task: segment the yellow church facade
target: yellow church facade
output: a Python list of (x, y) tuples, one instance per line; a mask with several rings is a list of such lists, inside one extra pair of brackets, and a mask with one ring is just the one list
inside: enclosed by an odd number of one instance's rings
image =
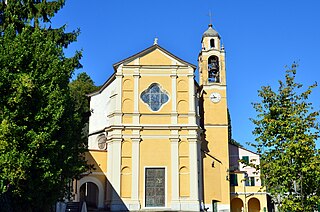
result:
[(86, 156), (88, 163), (93, 164), (95, 169), (90, 173), (84, 175), (76, 184), (75, 200), (86, 200), (88, 207), (104, 208), (114, 211), (135, 211), (140, 210), (163, 211), (231, 211), (230, 200), (227, 99), (226, 86), (225, 52), (220, 42), (220, 35), (209, 25), (201, 40), (202, 47), (198, 57), (199, 83), (195, 80), (196, 66), (183, 60), (157, 44), (157, 40), (148, 48), (113, 65), (114, 73), (104, 84), (99, 91), (89, 95), (91, 115), (89, 121), (88, 152)]

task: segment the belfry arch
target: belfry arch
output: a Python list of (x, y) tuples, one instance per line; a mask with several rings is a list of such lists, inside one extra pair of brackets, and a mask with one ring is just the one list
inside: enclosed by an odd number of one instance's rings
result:
[(219, 83), (220, 81), (220, 75), (219, 58), (217, 56), (213, 55), (208, 58), (208, 81), (210, 82)]

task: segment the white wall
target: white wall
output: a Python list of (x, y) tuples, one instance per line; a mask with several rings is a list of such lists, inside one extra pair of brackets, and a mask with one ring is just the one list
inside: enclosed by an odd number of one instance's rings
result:
[(116, 95), (116, 80), (114, 80), (100, 93), (93, 96), (91, 96), (90, 103), (91, 117), (90, 115), (89, 122), (89, 127), (88, 148), (91, 149), (99, 149), (98, 144), (96, 138), (103, 132), (94, 134), (92, 134), (98, 131), (104, 130), (106, 127), (110, 126), (111, 119), (107, 116), (115, 112), (115, 98), (110, 98), (115, 95)]
[(230, 167), (231, 169), (237, 166), (239, 167), (239, 171), (245, 171), (248, 175), (248, 177), (255, 177), (255, 185), (257, 186), (261, 186), (260, 173), (254, 168), (249, 166), (245, 166), (243, 163), (239, 163), (238, 160), (241, 160), (243, 156), (249, 156), (249, 162), (255, 164), (260, 164), (260, 159), (259, 155), (255, 153), (240, 147), (234, 146), (236, 145), (229, 144), (229, 151), (230, 157), (229, 155)]

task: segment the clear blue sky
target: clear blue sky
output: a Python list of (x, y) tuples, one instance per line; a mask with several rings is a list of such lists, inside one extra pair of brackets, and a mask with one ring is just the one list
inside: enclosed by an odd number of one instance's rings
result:
[[(200, 42), (202, 34), (207, 28), (209, 21), (208, 13), (211, 9), (213, 16), (213, 24), (216, 30), (220, 33), (227, 52), (227, 64), (228, 104), (231, 113), (233, 132), (233, 138), (243, 144), (248, 141), (254, 141), (252, 131), (254, 127), (248, 119), (256, 115), (250, 103), (258, 101), (257, 90), (264, 85), (277, 86), (277, 81), (284, 78), (285, 65), (291, 65), (293, 61), (298, 61), (300, 65), (297, 80), (305, 85), (309, 85), (316, 81), (320, 82), (319, 64), (320, 58), (320, 0), (270, 0), (266, 1), (260, 0), (163, 0), (159, 1), (149, 0), (95, 0), (91, 1), (79, 0), (67, 0), (65, 7), (56, 16), (52, 21), (54, 26), (60, 26), (66, 23), (69, 31), (80, 27), (81, 31), (78, 41), (70, 46), (66, 52), (68, 56), (77, 49), (83, 49), (83, 69), (77, 72), (85, 71), (90, 75), (97, 85), (101, 85), (114, 72), (111, 65), (152, 45), (155, 37), (159, 37), (159, 45), (181, 58), (197, 66), (197, 57), (201, 46)], [(319, 97), (320, 87), (314, 90), (311, 100), (314, 104), (315, 108), (319, 109), (320, 102)]]

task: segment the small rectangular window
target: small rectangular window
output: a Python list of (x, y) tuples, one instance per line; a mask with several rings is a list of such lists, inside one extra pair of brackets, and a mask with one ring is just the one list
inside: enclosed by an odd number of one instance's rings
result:
[(246, 178), (245, 181), (245, 186), (250, 186), (250, 182), (248, 178)]
[(255, 186), (255, 177), (247, 177), (245, 181), (245, 186)]
[(255, 178), (254, 177), (250, 177), (250, 186), (255, 186)]
[(242, 160), (243, 160), (247, 163), (249, 163), (249, 156), (242, 156)]
[(216, 40), (212, 39), (210, 41), (210, 48), (214, 48), (215, 46), (215, 41)]

